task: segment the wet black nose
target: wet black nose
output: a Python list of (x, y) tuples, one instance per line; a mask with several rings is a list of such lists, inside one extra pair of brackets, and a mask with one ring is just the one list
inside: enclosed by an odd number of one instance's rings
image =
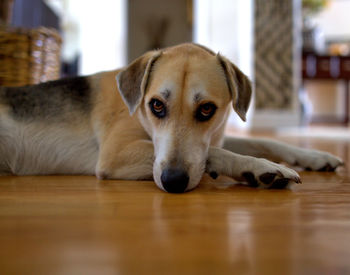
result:
[(167, 192), (172, 193), (183, 193), (186, 189), (188, 185), (189, 179), (188, 173), (184, 171), (179, 169), (164, 169), (161, 175), (161, 181), (164, 188)]

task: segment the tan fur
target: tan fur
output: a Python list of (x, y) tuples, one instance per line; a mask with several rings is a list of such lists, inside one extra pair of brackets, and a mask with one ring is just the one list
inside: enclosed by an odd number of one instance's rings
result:
[[(0, 121), (0, 125), (10, 133), (5, 143), (9, 146), (0, 149), (1, 153), (7, 156), (0, 161), (0, 168), (11, 166), (9, 170), (15, 174), (71, 173), (96, 174), (97, 178), (129, 179), (154, 179), (159, 188), (167, 190), (162, 182), (162, 175), (165, 170), (177, 169), (188, 174), (188, 183), (181, 192), (196, 188), (204, 173), (221, 174), (240, 180), (256, 183), (262, 187), (272, 187), (278, 183), (300, 182), (298, 174), (291, 169), (254, 156), (263, 156), (317, 170), (325, 166), (335, 168), (343, 162), (330, 154), (317, 151), (309, 151), (266, 140), (245, 141), (232, 138), (224, 138), (225, 125), (232, 105), (238, 115), (245, 120), (251, 96), (250, 81), (237, 67), (224, 57), (215, 54), (205, 47), (193, 44), (184, 44), (169, 48), (148, 52), (123, 69), (105, 72), (88, 77), (92, 92), (92, 110), (89, 115), (83, 118), (73, 112), (71, 126), (63, 128), (32, 122), (27, 125), (21, 125), (10, 118), (6, 118), (7, 107), (0, 104), (0, 112), (5, 114)], [(42, 141), (47, 148), (54, 146), (58, 156), (54, 162), (44, 155), (37, 159), (36, 165), (31, 168), (27, 160), (23, 160), (21, 170), (13, 168), (18, 166), (18, 158), (13, 158), (10, 151), (12, 139), (16, 139), (14, 144), (23, 144), (25, 139), (29, 139), (27, 146), (40, 153), (40, 146), (29, 138), (33, 131), (38, 133), (38, 138), (47, 136)], [(195, 114), (200, 106), (209, 102), (216, 105), (216, 112), (210, 120), (203, 122), (196, 119)], [(167, 113), (165, 118), (157, 118), (150, 109), (150, 102), (154, 99), (160, 100), (166, 105)], [(75, 145), (68, 152), (65, 144)], [(52, 129), (54, 134), (50, 136), (45, 129)], [(277, 151), (283, 151), (282, 157)], [(59, 154), (63, 150), (65, 155)]]

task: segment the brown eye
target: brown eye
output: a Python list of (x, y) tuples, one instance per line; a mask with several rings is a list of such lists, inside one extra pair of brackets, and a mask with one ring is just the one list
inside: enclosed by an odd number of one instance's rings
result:
[(154, 100), (153, 103), (153, 109), (157, 112), (161, 112), (163, 110), (164, 106), (162, 102), (157, 100)]
[(215, 104), (211, 103), (206, 103), (201, 105), (200, 105), (197, 110), (195, 116), (198, 121), (206, 121), (210, 119), (214, 114), (217, 108)]
[(213, 110), (213, 106), (210, 104), (205, 104), (201, 106), (200, 109), (201, 115), (205, 116), (209, 116), (212, 112)]
[(166, 113), (166, 108), (163, 102), (157, 99), (154, 99), (153, 97), (149, 103), (150, 108), (152, 112), (156, 117), (161, 118), (165, 117)]

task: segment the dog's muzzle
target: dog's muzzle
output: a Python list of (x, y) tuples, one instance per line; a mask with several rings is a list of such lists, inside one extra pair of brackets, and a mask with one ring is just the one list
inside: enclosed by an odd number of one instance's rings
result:
[(171, 169), (164, 169), (161, 175), (161, 182), (163, 187), (167, 192), (172, 193), (184, 193), (188, 185), (189, 179), (188, 173), (185, 171), (179, 169), (175, 169), (169, 168)]

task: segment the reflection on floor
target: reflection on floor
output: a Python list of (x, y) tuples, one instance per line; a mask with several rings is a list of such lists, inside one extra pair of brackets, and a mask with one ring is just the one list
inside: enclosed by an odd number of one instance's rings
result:
[(216, 181), (205, 176), (198, 188), (190, 193), (177, 195), (164, 193), (157, 188), (153, 182), (117, 181), (99, 181), (93, 177), (72, 176), (0, 177), (0, 274), (293, 274), (350, 274), (350, 195), (349, 144), (346, 139), (317, 139), (307, 136), (287, 134), (280, 134), (279, 138), (289, 143), (305, 147), (313, 147), (333, 152), (347, 161), (347, 165), (335, 173), (299, 172), (304, 183), (289, 190), (259, 190), (236, 184), (230, 179), (219, 177)]

